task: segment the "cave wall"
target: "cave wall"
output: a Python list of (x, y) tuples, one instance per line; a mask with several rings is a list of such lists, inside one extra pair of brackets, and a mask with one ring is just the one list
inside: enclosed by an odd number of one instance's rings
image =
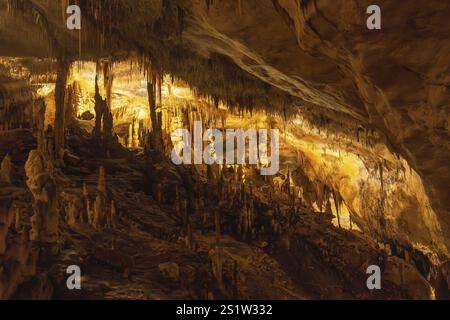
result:
[(294, 23), (299, 45), (303, 50), (334, 60), (345, 76), (353, 82), (357, 94), (364, 105), (371, 122), (386, 135), (393, 151), (400, 153), (424, 180), (424, 186), (436, 213), (446, 230), (449, 222), (450, 195), (448, 186), (450, 157), (449, 146), (449, 110), (448, 97), (450, 45), (444, 35), (450, 30), (450, 25), (447, 18), (450, 8), (440, 1), (418, 1), (411, 5), (410, 3), (393, 1), (380, 1), (379, 5), (383, 11), (383, 24), (381, 32), (369, 32), (364, 29), (364, 8), (370, 5), (369, 1), (349, 1), (349, 6), (339, 6), (336, 1), (321, 1), (308, 1), (305, 8), (298, 8), (296, 1), (278, 1)]

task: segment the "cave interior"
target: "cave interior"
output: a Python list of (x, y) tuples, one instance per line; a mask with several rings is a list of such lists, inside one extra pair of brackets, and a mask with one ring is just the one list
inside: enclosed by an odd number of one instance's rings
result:
[[(384, 13), (382, 30), (366, 29), (366, 9), (372, 1), (358, 0), (0, 0), (0, 299), (420, 299), (450, 299), (450, 136), (450, 3), (438, 0), (377, 0)], [(260, 156), (252, 163), (174, 164), (173, 151), (183, 138), (173, 134), (182, 127), (193, 133), (196, 123), (204, 133), (210, 128), (225, 130), (279, 130), (279, 170), (273, 175), (259, 174), (268, 163)], [(76, 265), (82, 270), (82, 290), (67, 290), (67, 267)], [(81, 9), (81, 29), (68, 29), (66, 8), (73, 3)], [(381, 269), (382, 289), (368, 290), (368, 267), (375, 265)], [(215, 144), (209, 137), (198, 142), (201, 149)], [(212, 159), (219, 159), (214, 148), (210, 149)]]

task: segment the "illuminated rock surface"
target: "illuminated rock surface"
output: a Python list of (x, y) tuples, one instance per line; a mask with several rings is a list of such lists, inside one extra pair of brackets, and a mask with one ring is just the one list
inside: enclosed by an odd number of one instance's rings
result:
[[(441, 0), (418, 0), (413, 3), (390, 0), (381, 1), (383, 29), (372, 32), (366, 28), (366, 9), (371, 1), (299, 0), (227, 1), (182, 0), (108, 1), (80, 0), (83, 15), (81, 32), (66, 30), (64, 1), (24, 0), (0, 0), (0, 157), (3, 161), (0, 172), (0, 298), (218, 298), (263, 298), (286, 299), (330, 298), (449, 298), (448, 264), (450, 245), (450, 154), (449, 145), (450, 5)], [(280, 128), (281, 172), (265, 180), (253, 168), (183, 167), (170, 163), (171, 131), (201, 118), (206, 128)], [(71, 264), (81, 265), (84, 291), (68, 292), (65, 287), (65, 268)], [(366, 286), (368, 265), (382, 266), (383, 290), (370, 292)]]

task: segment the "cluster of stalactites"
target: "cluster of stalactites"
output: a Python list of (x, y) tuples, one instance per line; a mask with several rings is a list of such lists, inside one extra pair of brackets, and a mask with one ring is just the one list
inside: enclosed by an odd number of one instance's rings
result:
[[(96, 114), (95, 121), (95, 125), (93, 133), (94, 137), (99, 139), (101, 138), (107, 145), (114, 136), (113, 127), (113, 115), (111, 110), (112, 98), (112, 89), (114, 76), (112, 64), (109, 61), (103, 62), (98, 61), (96, 67), (95, 90), (94, 98), (95, 102), (94, 109)], [(98, 81), (101, 74), (103, 77), (103, 82), (106, 96), (105, 98), (101, 97)]]
[[(268, 114), (278, 114), (281, 108), (285, 117), (293, 116), (290, 106), (292, 103), (291, 99), (287, 95), (277, 91), (277, 94), (270, 94), (270, 100), (267, 86), (251, 78), (247, 79), (242, 70), (235, 70), (235, 66), (230, 70), (221, 65), (226, 63), (219, 59), (212, 57), (208, 62), (212, 66), (203, 70), (200, 62), (194, 67), (200, 69), (192, 71), (192, 74), (183, 75), (184, 69), (190, 67), (181, 65), (184, 61), (180, 58), (172, 61), (175, 57), (169, 59), (165, 66), (155, 58), (150, 59), (147, 54), (137, 54), (129, 59), (133, 71), (134, 66), (137, 66), (139, 72), (143, 73), (146, 78), (150, 80), (156, 76), (157, 81), (162, 80), (165, 74), (169, 74), (173, 84), (175, 77), (175, 72), (177, 80), (187, 84), (196, 99), (206, 101), (208, 105), (213, 105), (217, 110), (221, 106), (225, 106), (229, 111), (242, 117), (248, 115), (252, 116), (256, 109), (262, 110)], [(231, 81), (232, 79), (222, 79), (225, 73), (234, 75), (235, 81)], [(216, 77), (215, 81), (218, 85), (209, 84), (209, 76)], [(215, 71), (216, 64), (222, 66)], [(235, 90), (240, 86), (242, 90)], [(159, 92), (157, 87), (155, 92)], [(207, 71), (208, 75), (203, 74)], [(200, 77), (196, 77), (197, 73)]]

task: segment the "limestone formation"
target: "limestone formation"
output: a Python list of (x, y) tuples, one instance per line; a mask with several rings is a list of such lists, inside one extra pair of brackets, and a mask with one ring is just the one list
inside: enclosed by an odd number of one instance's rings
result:
[(58, 66), (55, 93), (55, 103), (56, 107), (55, 116), (55, 121), (54, 125), (55, 131), (54, 154), (58, 159), (62, 159), (64, 152), (65, 145), (66, 113), (67, 92), (66, 88), (69, 72), (70, 62), (63, 58), (59, 58), (57, 65)]
[(178, 264), (171, 262), (166, 262), (158, 265), (160, 272), (167, 278), (173, 281), (179, 281), (180, 279), (180, 269), (178, 265)]
[[(450, 6), (443, 0), (412, 1), (382, 0), (382, 30), (372, 30), (367, 23), (368, 9), (364, 1), (308, 0), (208, 1), (170, 0), (122, 1), (75, 0), (82, 13), (82, 29), (69, 30), (67, 7), (70, 1), (0, 0), (0, 223), (0, 298), (37, 299), (191, 299), (449, 299), (450, 215), (449, 83), (450, 65), (449, 24)], [(66, 290), (67, 269), (69, 265), (82, 267), (82, 290)], [(180, 144), (183, 156), (194, 162), (214, 155), (215, 164), (174, 164), (171, 151)], [(372, 290), (366, 286), (368, 266), (380, 266), (383, 290)], [(261, 176), (272, 164), (279, 169), (273, 176)], [(233, 135), (240, 127), (246, 136), (243, 141)], [(240, 149), (244, 147), (244, 159), (237, 159)], [(226, 157), (220, 159), (221, 144)]]
[(410, 264), (408, 264), (396, 257), (389, 257), (388, 262), (387, 260), (386, 268), (383, 274), (385, 280), (389, 281), (403, 288), (407, 292), (411, 295), (410, 298), (423, 300), (435, 298), (433, 289), (430, 285), (416, 269)]
[(100, 92), (98, 84), (98, 76), (96, 76), (95, 81), (95, 93), (94, 98), (95, 106), (94, 104), (95, 116), (95, 126), (93, 132), (94, 137), (100, 138), (101, 137), (102, 129), (103, 118), (105, 114), (107, 111), (106, 103), (105, 102), (102, 98), (100, 94)]
[(26, 183), (33, 196), (34, 200), (33, 208), (34, 213), (31, 219), (31, 230), (30, 239), (34, 241), (39, 241), (53, 243), (57, 241), (58, 235), (58, 228), (59, 216), (56, 184), (52, 176), (46, 170), (45, 158), (41, 152), (37, 150), (32, 150), (29, 154), (28, 159), (25, 165), (25, 170), (27, 178)]
[(131, 148), (133, 147), (133, 140), (134, 142), (133, 135), (134, 131), (133, 128), (133, 124), (131, 123), (129, 124), (128, 137), (128, 147)]
[(6, 250), (6, 241), (9, 229), (13, 221), (13, 216), (11, 211), (7, 205), (3, 204), (0, 207), (0, 255), (1, 255), (5, 254)]
[(48, 150), (47, 149), (46, 135), (45, 120), (45, 116), (46, 108), (45, 101), (41, 100), (34, 102), (33, 116), (35, 125), (35, 127), (37, 134), (37, 149), (43, 153), (43, 154), (47, 154)]
[(111, 200), (110, 208), (109, 221), (109, 227), (116, 228), (117, 226), (117, 211), (116, 206), (114, 200)]
[(2, 182), (10, 184), (12, 183), (12, 164), (10, 155), (8, 153), (3, 159), (0, 165), (0, 182)]
[(134, 121), (133, 124), (132, 142), (132, 147), (136, 148), (139, 147), (140, 142), (139, 141), (139, 130), (140, 128), (139, 123), (138, 121)]
[(105, 104), (104, 108), (105, 110), (103, 116), (103, 140), (105, 141), (109, 141), (112, 139), (113, 135), (113, 117), (111, 112), (108, 108), (106, 104)]
[(16, 207), (15, 210), (15, 223), (14, 227), (17, 233), (21, 231), (21, 212), (19, 207)]
[(106, 210), (106, 189), (105, 170), (103, 166), (100, 166), (99, 170), (95, 202), (93, 222), (92, 223), (95, 229), (99, 229), (103, 228), (106, 218), (107, 213)]

